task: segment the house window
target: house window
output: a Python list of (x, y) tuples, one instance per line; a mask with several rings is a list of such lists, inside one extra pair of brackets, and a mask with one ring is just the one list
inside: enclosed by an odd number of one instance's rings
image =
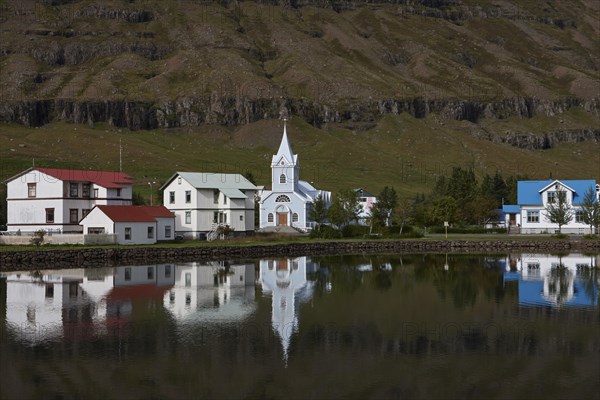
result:
[(214, 189), (216, 190), (213, 191), (213, 201), (216, 205), (218, 203), (219, 197), (219, 190)]
[(169, 204), (174, 204), (175, 202), (175, 193), (176, 192), (172, 191), (170, 192), (169, 193)]
[(186, 211), (185, 214), (185, 224), (191, 224), (191, 211)]
[(556, 202), (556, 192), (552, 191), (548, 191), (550, 192), (547, 192), (547, 203), (551, 204)]
[(54, 223), (54, 208), (47, 208), (45, 209), (46, 213), (46, 223)]
[(78, 221), (78, 209), (70, 209), (70, 223), (77, 223)]
[(191, 285), (191, 273), (185, 273), (185, 285), (186, 287), (190, 287)]
[(131, 240), (131, 227), (125, 227), (124, 232), (125, 240)]
[(582, 210), (576, 210), (575, 215), (575, 222), (580, 223), (585, 223), (584, 218), (584, 211)]
[(91, 209), (82, 209), (82, 218), (83, 218), (89, 214), (90, 210)]
[(528, 211), (527, 214), (527, 222), (530, 223), (539, 223), (539, 211)]
[(88, 230), (88, 234), (103, 234), (105, 233), (105, 229), (102, 227), (89, 227)]
[(153, 239), (154, 237), (154, 227), (150, 226), (148, 227), (147, 228), (147, 238), (149, 239)]
[(191, 203), (191, 191), (186, 191), (185, 194), (185, 203)]
[(33, 198), (31, 197), (36, 197), (36, 183), (28, 183), (28, 197)]
[(171, 265), (165, 265), (164, 275), (166, 279), (171, 277)]
[(298, 222), (298, 215), (297, 213), (293, 213), (292, 216), (292, 222)]
[(360, 202), (367, 202), (367, 198), (365, 197), (361, 197), (360, 200)]
[(116, 190), (116, 195), (117, 197), (121, 197), (121, 189), (119, 188), (117, 189)]
[(147, 279), (149, 280), (153, 280), (154, 278), (154, 267), (147, 267)]
[(268, 216), (268, 222), (272, 223), (274, 221), (274, 217), (273, 213), (269, 213)]
[(130, 267), (126, 267), (124, 271), (124, 277), (125, 281), (130, 281), (131, 279), (131, 269)]
[(218, 223), (219, 216), (219, 212), (218, 211), (214, 211), (216, 212), (213, 212), (213, 223)]
[(286, 202), (290, 202), (290, 198), (286, 195), (280, 195), (276, 198), (276, 202), (279, 203)]
[(94, 196), (94, 198), (98, 198), (99, 196), (99, 190), (98, 188), (94, 188), (93, 190)]
[(178, 180), (178, 185), (181, 185), (182, 181), (182, 177), (180, 176), (179, 175), (177, 182)]
[(88, 183), (83, 183), (82, 186), (82, 197), (87, 198), (91, 197), (90, 196), (90, 184)]
[(243, 221), (243, 215), (240, 215), (240, 221)]
[(70, 197), (78, 197), (78, 184), (76, 183), (70, 183), (70, 187), (69, 194), (70, 192)]
[(225, 195), (223, 195), (223, 204), (227, 204), (227, 196)]
[(286, 178), (285, 174), (281, 174), (280, 177), (280, 184), (285, 184), (287, 182), (287, 178)]
[(166, 225), (165, 228), (165, 237), (167, 238), (171, 238), (172, 233), (172, 229), (171, 225)]

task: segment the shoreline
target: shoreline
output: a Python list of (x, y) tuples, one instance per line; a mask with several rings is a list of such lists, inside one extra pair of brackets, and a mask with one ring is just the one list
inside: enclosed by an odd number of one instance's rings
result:
[(27, 270), (61, 268), (104, 267), (108, 266), (201, 261), (211, 261), (242, 258), (283, 257), (295, 257), (309, 255), (367, 254), (424, 253), (438, 252), (447, 253), (492, 253), (517, 251), (530, 252), (583, 252), (600, 253), (600, 241), (569, 240), (495, 240), (449, 239), (451, 240), (428, 240), (328, 241), (268, 244), (210, 246), (136, 247), (35, 250), (4, 251), (0, 253), (0, 271)]

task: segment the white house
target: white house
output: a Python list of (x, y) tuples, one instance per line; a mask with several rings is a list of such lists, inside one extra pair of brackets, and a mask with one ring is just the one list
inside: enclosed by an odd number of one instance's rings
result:
[(353, 190), (358, 194), (359, 200), (359, 204), (361, 208), (358, 215), (358, 220), (357, 222), (361, 225), (367, 225), (367, 221), (371, 214), (371, 209), (377, 201), (377, 197), (373, 194), (369, 192), (362, 188), (358, 188)]
[(234, 229), (234, 234), (241, 234), (253, 232), (255, 224), (254, 215), (254, 200), (257, 187), (240, 174), (177, 172), (160, 188), (163, 192), (163, 204), (176, 215), (175, 232), (191, 238), (195, 237), (200, 238), (212, 231), (219, 225), (227, 225)]
[(599, 201), (600, 189), (594, 180), (543, 180), (539, 181), (519, 181), (517, 185), (517, 205), (504, 205), (503, 210), (508, 229), (515, 226), (520, 227), (520, 232), (525, 234), (552, 233), (558, 232), (558, 225), (550, 222), (548, 215), (548, 204), (556, 202), (559, 196), (564, 194), (566, 201), (573, 213), (572, 221), (562, 227), (562, 232), (569, 234), (582, 234), (589, 233), (589, 226), (583, 220), (581, 205), (584, 195), (590, 188), (596, 192), (596, 201)]
[(153, 244), (159, 241), (174, 240), (175, 215), (163, 206), (127, 206), (97, 205), (80, 221), (86, 235), (101, 234), (117, 234), (117, 244)]
[(80, 219), (86, 215), (95, 205), (130, 205), (132, 198), (132, 178), (127, 174), (120, 172), (42, 168), (34, 167), (26, 170), (6, 181), (7, 187), (7, 225), (8, 231), (35, 231), (41, 229), (48, 231), (81, 232)]
[(271, 165), (272, 173), (271, 190), (264, 190), (260, 196), (260, 229), (279, 226), (289, 226), (303, 230), (310, 230), (314, 225), (310, 218), (310, 209), (317, 197), (321, 196), (328, 207), (331, 200), (331, 193), (327, 191), (317, 190), (309, 183), (299, 179), (299, 172), (298, 155), (293, 153), (288, 140), (286, 126), (284, 121), (283, 136), (277, 154), (273, 155)]

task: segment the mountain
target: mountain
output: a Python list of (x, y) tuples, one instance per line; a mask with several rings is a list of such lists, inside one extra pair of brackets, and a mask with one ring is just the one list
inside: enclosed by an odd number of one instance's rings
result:
[[(531, 177), (600, 178), (600, 51), (600, 5), (597, 1), (421, 0), (341, 1), (314, 0), (250, 1), (181, 1), (5, 0), (0, 2), (0, 121), (5, 122), (0, 131), (3, 178), (31, 162), (82, 167), (115, 167), (115, 150), (120, 136), (128, 146), (130, 171), (166, 178), (176, 169), (216, 168), (220, 162), (236, 170), (256, 169), (261, 184), (269, 183), (264, 157), (276, 148), (283, 116), (292, 117), (291, 140), (304, 165), (321, 170), (319, 185), (337, 189), (347, 186), (373, 186), (372, 192), (390, 184), (411, 193), (429, 188), (434, 178), (455, 166), (469, 164), (483, 172), (526, 173)], [(164, 160), (156, 166), (146, 152)]]

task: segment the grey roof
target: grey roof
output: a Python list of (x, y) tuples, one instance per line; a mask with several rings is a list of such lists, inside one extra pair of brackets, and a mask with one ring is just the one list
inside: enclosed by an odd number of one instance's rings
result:
[(257, 190), (256, 186), (254, 185), (243, 176), (240, 174), (235, 174), (195, 172), (176, 172), (172, 177), (168, 179), (161, 189), (162, 189), (172, 182), (177, 176), (180, 176), (190, 184), (197, 189), (220, 189)]
[(358, 193), (362, 197), (377, 197), (377, 196), (367, 191), (362, 188), (358, 188), (353, 190)]

